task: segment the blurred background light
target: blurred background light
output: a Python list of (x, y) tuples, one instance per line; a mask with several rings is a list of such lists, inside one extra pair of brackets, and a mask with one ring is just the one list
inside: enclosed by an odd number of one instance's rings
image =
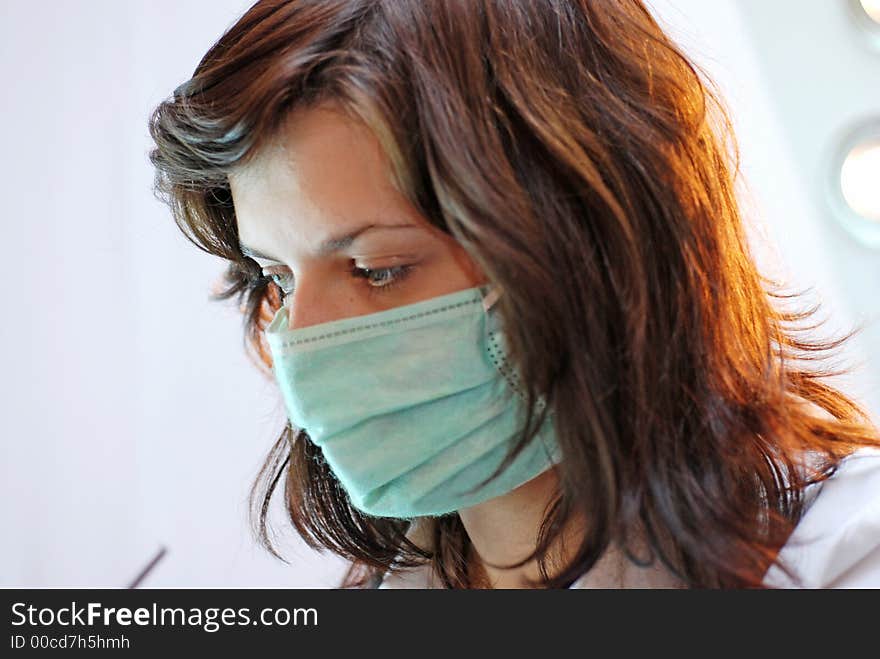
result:
[(836, 155), (832, 160), (830, 198), (834, 213), (843, 226), (862, 244), (875, 248), (880, 248), (880, 116), (856, 125), (839, 139)]
[(880, 221), (880, 190), (878, 186), (880, 175), (880, 139), (865, 144), (861, 144), (852, 149), (845, 157), (840, 174), (842, 192), (850, 208), (861, 216), (871, 220)]
[(865, 13), (874, 21), (880, 25), (880, 0), (859, 0), (860, 5)]
[(851, 13), (856, 22), (862, 29), (864, 36), (866, 36), (868, 44), (880, 52), (880, 0), (850, 0)]

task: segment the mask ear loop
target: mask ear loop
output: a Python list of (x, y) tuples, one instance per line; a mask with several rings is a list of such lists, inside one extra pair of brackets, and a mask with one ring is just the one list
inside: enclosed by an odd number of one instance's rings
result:
[[(495, 332), (489, 331), (487, 326), (486, 333), (488, 356), (499, 372), (507, 381), (511, 388), (520, 399), (525, 401), (526, 397), (519, 384), (519, 379), (514, 370), (508, 363), (497, 342)], [(547, 436), (547, 431), (542, 427), (538, 432), (533, 441), (539, 441), (550, 464), (558, 464), (562, 459), (562, 455), (558, 445), (552, 438)], [(494, 306), (503, 292), (502, 288), (497, 285), (493, 285), (490, 291), (483, 296), (482, 303), (485, 312), (488, 316), (489, 309)], [(544, 408), (546, 404), (542, 396), (537, 403), (539, 410)], [(552, 420), (549, 418), (544, 422), (552, 424)]]
[(518, 379), (514, 371), (509, 364), (499, 343), (498, 331), (492, 327), (496, 325), (490, 319), (489, 311), (497, 302), (503, 291), (499, 285), (491, 285), (491, 289), (482, 298), (482, 304), (486, 321), (484, 325), (484, 338), (488, 357), (500, 375), (504, 377), (512, 390), (523, 399), (524, 395), (518, 384)]
[(485, 311), (488, 312), (491, 307), (495, 304), (502, 293), (501, 287), (495, 284), (490, 291), (482, 298), (482, 304)]

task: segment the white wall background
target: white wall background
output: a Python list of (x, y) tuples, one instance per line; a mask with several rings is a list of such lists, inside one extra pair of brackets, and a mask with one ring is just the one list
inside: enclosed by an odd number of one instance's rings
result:
[[(206, 48), (251, 4), (240, 0), (101, 0), (55, 1), (0, 0), (0, 122), (5, 140), (0, 175), (5, 252), (2, 262), (2, 436), (0, 586), (120, 586), (128, 583), (162, 544), (169, 549), (144, 586), (334, 586), (344, 566), (337, 558), (313, 553), (289, 532), (284, 547), (291, 566), (270, 558), (248, 535), (245, 500), (252, 478), (285, 419), (274, 385), (258, 374), (243, 352), (240, 316), (232, 305), (207, 300), (224, 263), (195, 249), (179, 234), (167, 210), (152, 198), (147, 119), (150, 109), (189, 76)], [(784, 273), (797, 286), (815, 286), (827, 310), (829, 332), (864, 319), (869, 326), (844, 356), (863, 368), (845, 385), (876, 414), (880, 407), (880, 329), (874, 319), (879, 312), (880, 253), (858, 246), (838, 229), (816, 189), (824, 149), (836, 130), (854, 115), (880, 114), (880, 55), (863, 48), (840, 0), (748, 0), (648, 0), (663, 23), (721, 85), (736, 122), (743, 157), (744, 195), (762, 264), (771, 274)]]

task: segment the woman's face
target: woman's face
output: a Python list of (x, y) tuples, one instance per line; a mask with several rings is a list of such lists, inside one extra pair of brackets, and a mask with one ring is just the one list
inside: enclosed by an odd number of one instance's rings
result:
[(266, 275), (272, 275), (284, 291), (290, 329), (300, 328), (337, 319), (371, 313), (472, 287), (485, 282), (484, 275), (455, 239), (431, 225), (390, 182), (390, 166), (375, 136), (365, 125), (328, 106), (318, 106), (292, 115), (279, 133), (279, 138), (260, 152), (255, 160), (229, 177), (242, 251), (258, 262)]

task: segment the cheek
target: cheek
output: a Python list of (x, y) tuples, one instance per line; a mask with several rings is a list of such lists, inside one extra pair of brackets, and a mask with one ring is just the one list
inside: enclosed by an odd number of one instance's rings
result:
[(478, 264), (457, 242), (452, 249), (452, 257), (458, 268), (471, 283), (475, 285), (486, 283), (488, 279), (482, 269)]

